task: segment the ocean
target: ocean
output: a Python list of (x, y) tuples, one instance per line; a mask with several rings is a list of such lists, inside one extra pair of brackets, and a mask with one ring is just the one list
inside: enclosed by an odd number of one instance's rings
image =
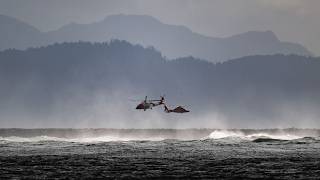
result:
[(289, 129), (0, 129), (0, 179), (117, 179), (251, 179), (263, 179), (267, 178), (280, 179), (320, 179), (320, 129), (301, 129), (291, 128)]

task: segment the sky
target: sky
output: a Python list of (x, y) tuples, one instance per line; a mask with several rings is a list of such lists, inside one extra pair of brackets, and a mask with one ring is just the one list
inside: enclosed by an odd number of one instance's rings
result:
[(302, 44), (310, 50), (316, 55), (320, 55), (320, 20), (319, 22), (320, 12), (318, 9), (320, 6), (320, 0), (22, 0), (0, 0), (0, 14), (6, 15), (17, 18), (34, 26), (42, 31), (48, 31), (57, 29), (62, 26), (71, 22), (80, 23), (90, 23), (102, 20), (108, 15), (117, 14), (137, 14), (150, 15), (167, 24), (183, 25), (198, 33), (215, 37), (224, 37), (252, 30), (270, 30), (274, 32), (280, 40), (294, 42)]

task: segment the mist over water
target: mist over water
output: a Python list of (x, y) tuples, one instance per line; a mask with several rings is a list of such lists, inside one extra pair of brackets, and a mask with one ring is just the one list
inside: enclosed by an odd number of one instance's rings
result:
[[(251, 119), (247, 119), (248, 116), (240, 114), (246, 113), (250, 114), (255, 112), (243, 112), (234, 116), (239, 110), (230, 110), (215, 106), (210, 107), (204, 104), (196, 104), (192, 102), (184, 107), (190, 110), (190, 113), (182, 114), (166, 114), (163, 107), (159, 106), (147, 111), (137, 110), (135, 108), (139, 101), (133, 102), (129, 99), (143, 99), (145, 93), (139, 92), (132, 87), (124, 86), (126, 88), (118, 88), (112, 93), (101, 91), (89, 96), (82, 93), (68, 98), (55, 99), (55, 103), (48, 113), (44, 115), (38, 114), (38, 112), (27, 112), (23, 110), (13, 109), (5, 114), (1, 114), (2, 118), (1, 125), (2, 128), (121, 128), (136, 128), (140, 129), (157, 128), (170, 128), (174, 129), (195, 128), (215, 128), (220, 129), (243, 128), (288, 128), (292, 127), (303, 128), (309, 128), (318, 126), (316, 110), (315, 106), (299, 106), (295, 107), (287, 104), (273, 110), (278, 114), (267, 117), (256, 117)], [(171, 108), (180, 105), (179, 101), (167, 95), (167, 102)], [(150, 98), (157, 99), (157, 95), (150, 95)], [(73, 92), (77, 93), (77, 89)]]
[(190, 141), (197, 140), (195, 141), (210, 140), (238, 140), (235, 142), (239, 143), (242, 141), (254, 141), (258, 139), (285, 140), (296, 140), (306, 138), (310, 138), (319, 139), (320, 134), (320, 130), (314, 129), (266, 129), (262, 130), (254, 129), (188, 129), (0, 129), (0, 142), (44, 142), (48, 141), (65, 142), (92, 143), (110, 142), (115, 141), (115, 142), (128, 141), (161, 141), (170, 139), (180, 141)]

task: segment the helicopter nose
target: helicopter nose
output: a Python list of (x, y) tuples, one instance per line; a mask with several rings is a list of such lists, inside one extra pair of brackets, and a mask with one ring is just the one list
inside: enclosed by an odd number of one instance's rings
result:
[(144, 105), (143, 104), (139, 104), (136, 108), (137, 109), (144, 109)]

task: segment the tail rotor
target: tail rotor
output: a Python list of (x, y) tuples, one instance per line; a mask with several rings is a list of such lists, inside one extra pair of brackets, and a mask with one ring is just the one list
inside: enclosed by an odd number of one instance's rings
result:
[(165, 102), (165, 95), (161, 96), (160, 97), (160, 104), (164, 104)]

